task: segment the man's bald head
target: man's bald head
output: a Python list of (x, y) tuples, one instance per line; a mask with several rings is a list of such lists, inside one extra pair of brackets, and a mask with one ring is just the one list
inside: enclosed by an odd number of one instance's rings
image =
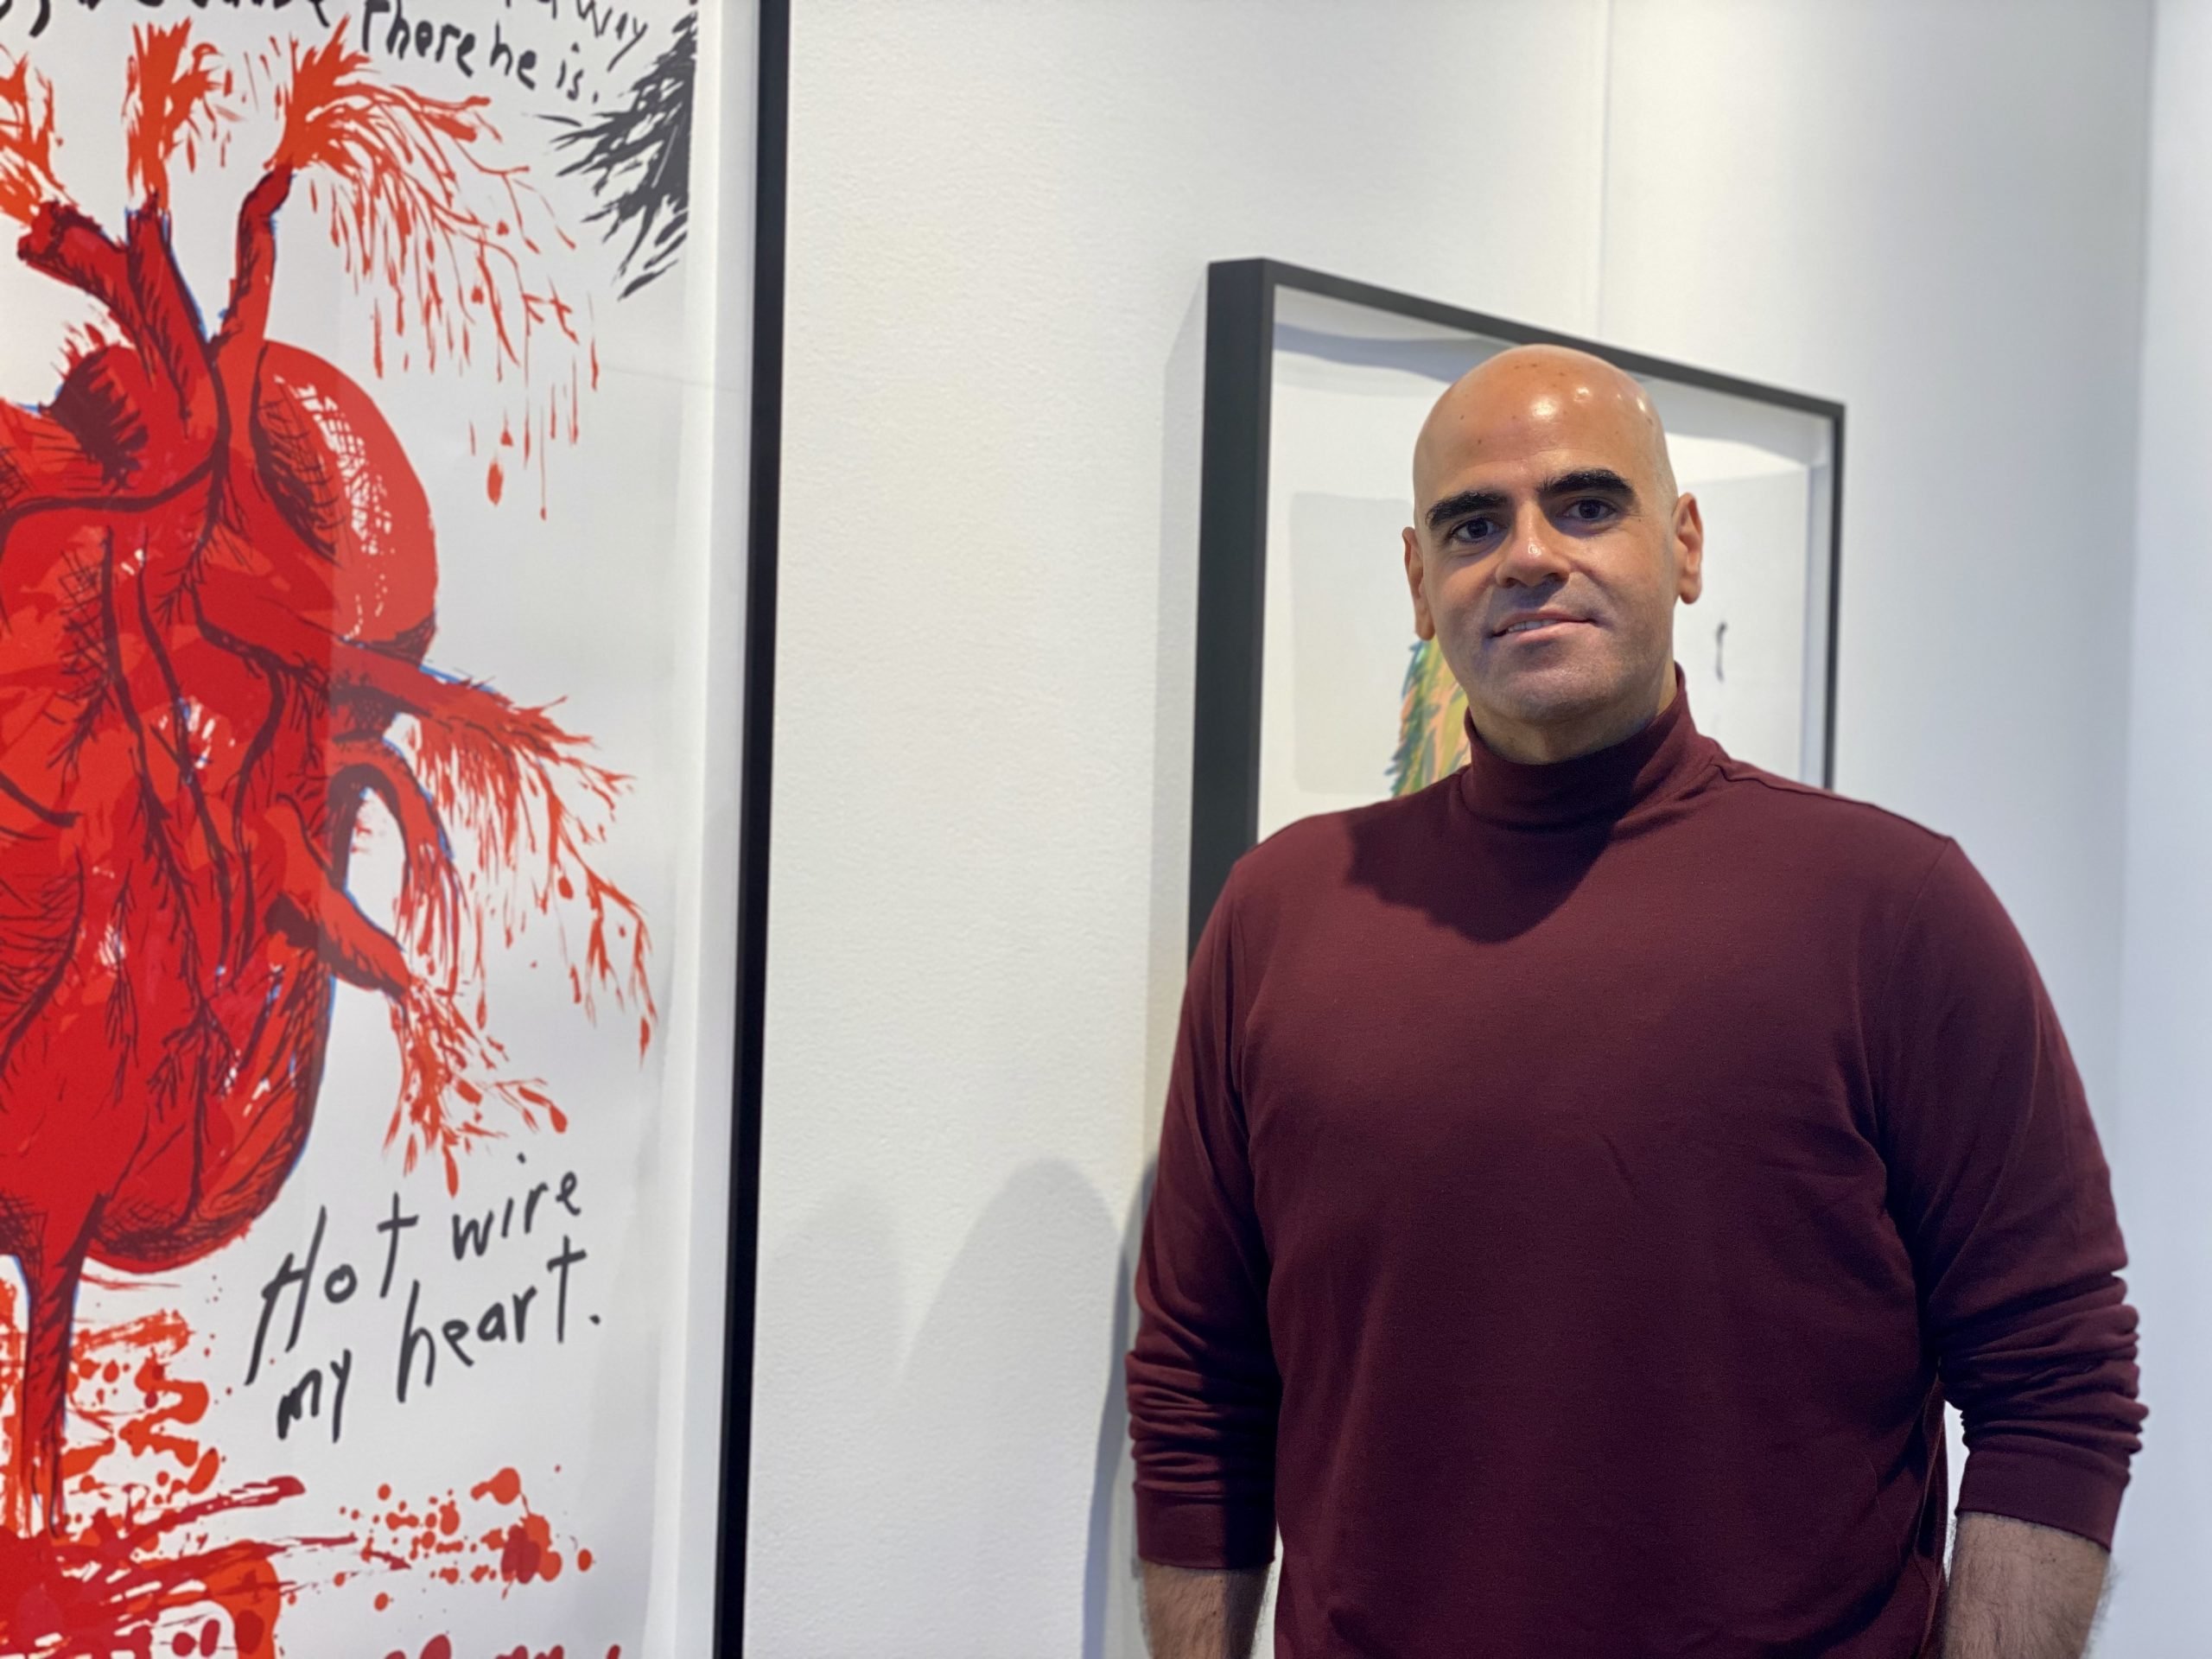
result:
[(1484, 741), (1514, 760), (1559, 760), (1620, 741), (1673, 698), (1673, 604), (1696, 599), (1700, 585), (1702, 527), (1694, 499), (1678, 493), (1660, 417), (1641, 385), (1618, 368), (1585, 351), (1547, 345), (1515, 347), (1484, 360), (1445, 391), (1425, 420), (1414, 451), (1415, 523), (1404, 532), (1406, 569), (1421, 636), (1435, 639), (1468, 698), (1470, 715)]
[(1414, 454), (1414, 500), (1424, 505), (1433, 499), (1429, 485), (1439, 466), (1463, 455), (1469, 446), (1494, 442), (1505, 431), (1533, 421), (1576, 427), (1639, 461), (1656, 499), (1670, 505), (1677, 493), (1662, 423), (1641, 385), (1626, 372), (1593, 353), (1571, 347), (1542, 344), (1513, 347), (1489, 358), (1461, 377), (1440, 397), (1423, 424)]

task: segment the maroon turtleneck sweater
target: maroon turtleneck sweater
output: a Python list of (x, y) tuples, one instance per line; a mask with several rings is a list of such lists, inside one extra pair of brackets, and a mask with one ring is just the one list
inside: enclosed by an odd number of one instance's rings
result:
[(2021, 938), (1956, 843), (1894, 815), (1737, 762), (1694, 728), (1679, 677), (1669, 708), (1623, 743), (1553, 766), (1511, 763), (1473, 739), (1471, 766), (1414, 797), (1294, 823), (1237, 864), (1192, 960), (1137, 1285), (1142, 1321), (1128, 1363), (1141, 1555), (1184, 1567), (1255, 1567), (1283, 1541), (1275, 1652), (1290, 1656), (1911, 1659), (1929, 1638), (1941, 1586), (1947, 1492), (1942, 1402), (1961, 1408), (1969, 1450), (1960, 1503), (2108, 1541), (2143, 1415), (2107, 1166), (2061, 1027)]

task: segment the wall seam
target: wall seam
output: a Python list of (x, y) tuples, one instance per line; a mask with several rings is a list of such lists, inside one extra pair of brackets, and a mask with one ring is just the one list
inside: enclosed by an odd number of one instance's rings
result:
[(1604, 290), (1610, 167), (1615, 0), (1602, 0), (1598, 49), (1598, 99), (1597, 172), (1587, 331), (1593, 339), (1604, 340)]
[(2113, 1014), (2111, 1096), (2102, 1118), (2111, 1143), (2109, 1161), (2120, 1164), (2126, 1154), (2131, 1020), (2127, 994), (2130, 963), (2129, 937), (2137, 876), (2134, 868), (2134, 786), (2139, 739), (2136, 728), (2135, 661), (2144, 540), (2142, 469), (2151, 327), (2149, 308), (2157, 186), (2159, 63), (2164, 0), (2144, 0), (2147, 13), (2141, 99), (2141, 220), (2135, 287), (2135, 336), (2128, 456), (2129, 525), (2125, 640), (2121, 659), (2126, 669), (2121, 687), (2121, 768), (2118, 805), (2120, 863), (2114, 972), (2118, 992)]

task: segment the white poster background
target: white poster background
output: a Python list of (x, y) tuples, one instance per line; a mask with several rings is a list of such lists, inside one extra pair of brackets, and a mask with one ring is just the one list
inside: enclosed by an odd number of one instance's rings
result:
[[(1501, 348), (1287, 291), (1281, 295), (1270, 415), (1259, 831), (1262, 836), (1300, 817), (1385, 798), (1414, 628), (1399, 533), (1412, 519), (1410, 461), (1419, 425), (1451, 378)], [(1669, 427), (1669, 449), (1681, 489), (1698, 495), (1707, 537), (1705, 594), (1675, 613), (1675, 645), (1698, 724), (1733, 754), (1772, 771), (1818, 783), (1826, 628), (1826, 423), (1809, 416), (1665, 382), (1647, 385)]]
[[(313, 1132), (285, 1190), (242, 1239), (156, 1281), (102, 1272), (79, 1296), (80, 1331), (175, 1309), (195, 1337), (172, 1370), (209, 1384), (213, 1402), (190, 1433), (222, 1452), (216, 1492), (279, 1473), (303, 1480), (305, 1496), (213, 1522), (213, 1534), (287, 1541), (276, 1566), (299, 1592), (279, 1625), (285, 1656), (416, 1655), (442, 1635), (455, 1655), (671, 1655), (704, 1650), (714, 1579), (732, 1027), (739, 615), (751, 159), (752, 9), (709, 4), (702, 10), (689, 249), (667, 276), (620, 299), (617, 256), (587, 218), (599, 205), (582, 180), (558, 178), (550, 115), (586, 113), (665, 50), (686, 1), (408, 0), (409, 15), (479, 32), (474, 76), (452, 61), (390, 60), (384, 27), (371, 31), (378, 68), (441, 99), (484, 94), (505, 143), (576, 244), (554, 268), (597, 340), (599, 385), (582, 395), (578, 442), (556, 445), (543, 479), (511, 461), (501, 503), (487, 499), (486, 441), (510, 404), (488, 374), (373, 368), (366, 308), (300, 188), (280, 220), (270, 336), (317, 352), (372, 392), (429, 493), (440, 548), (436, 632), (428, 665), (488, 683), (593, 739), (592, 757), (632, 780), (594, 861), (639, 904), (652, 930), (659, 1030), (641, 1062), (634, 1016), (608, 1008), (594, 1027), (574, 1005), (552, 929), (539, 925), (490, 963), (491, 1031), (565, 1109), (565, 1135), (504, 1122), (505, 1136), (465, 1157), (457, 1201), (432, 1160), (408, 1175), (384, 1141), (399, 1076), (383, 999), (340, 985)], [(59, 175), (74, 202), (118, 235), (126, 200), (120, 116), (132, 26), (185, 22), (236, 63), (283, 39), (327, 40), (315, 9), (56, 4), (38, 39), (29, 0), (0, 20), (0, 71), (25, 56), (56, 92)], [(173, 165), (173, 245), (206, 318), (219, 315), (230, 279), (234, 215), (276, 131), (266, 111), (235, 128), (226, 164)], [(53, 396), (69, 329), (96, 315), (90, 302), (16, 261), (0, 262), (0, 396), (30, 405)], [(397, 1399), (403, 1320), (411, 1295), (421, 1325), (467, 1319), (535, 1289), (526, 1343), (466, 1341), (466, 1366), (441, 1341), (434, 1375), (417, 1358), (405, 1404)], [(510, 1580), (483, 1541), (528, 1510), (565, 1560), (558, 1576)], [(245, 1382), (270, 1280), (308, 1251), (321, 1217), (323, 1240), (295, 1347), (291, 1292), (275, 1300), (262, 1376)], [(388, 823), (375, 811), (349, 886), (372, 917), (388, 918), (397, 867)], [(279, 1395), (323, 1368), (323, 1411), (276, 1435)], [(489, 67), (492, 34), (537, 55), (535, 90)], [(454, 1245), (456, 1215), (504, 1224), (482, 1255)], [(153, 1648), (206, 1630), (204, 1609), (164, 1620)], [(351, 1355), (341, 1439), (330, 1434), (336, 1362)], [(393, 1203), (410, 1216), (383, 1294)], [(324, 15), (362, 41), (361, 7), (328, 5)], [(342, 1264), (360, 1285), (342, 1306), (323, 1292)], [(569, 1255), (565, 1336), (556, 1331), (563, 1255)], [(102, 1503), (72, 1491), (78, 1517)]]

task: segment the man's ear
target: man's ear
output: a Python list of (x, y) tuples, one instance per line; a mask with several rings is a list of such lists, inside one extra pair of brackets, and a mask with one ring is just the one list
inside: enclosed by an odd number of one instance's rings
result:
[(1694, 603), (1702, 591), (1702, 556), (1704, 540), (1700, 511), (1694, 494), (1683, 493), (1676, 503), (1671, 534), (1678, 568), (1677, 595), (1684, 603)]
[(1409, 526), (1402, 531), (1405, 567), (1414, 606), (1417, 637), (1423, 640), (1434, 639), (1435, 628), (1425, 594), (1421, 550), (1415, 530)]

